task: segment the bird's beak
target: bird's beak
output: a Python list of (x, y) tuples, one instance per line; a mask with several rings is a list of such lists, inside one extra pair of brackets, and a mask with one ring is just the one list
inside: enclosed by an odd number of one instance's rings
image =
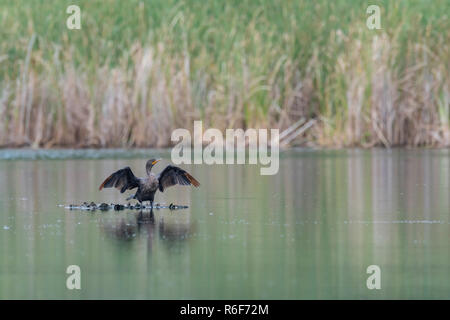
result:
[(154, 165), (158, 162), (162, 160), (161, 159), (156, 159), (158, 160), (154, 160), (152, 163), (152, 165)]

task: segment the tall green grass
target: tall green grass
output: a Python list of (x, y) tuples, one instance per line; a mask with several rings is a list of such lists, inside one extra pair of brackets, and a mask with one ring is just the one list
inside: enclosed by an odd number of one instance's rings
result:
[[(309, 123), (308, 128), (290, 143), (326, 146), (449, 146), (450, 70), (450, 0), (425, 1), (281, 0), (174, 1), (170, 0), (138, 1), (0, 1), (0, 145), (45, 147), (58, 146), (106, 146), (169, 146), (172, 129), (192, 126), (193, 120), (203, 119), (206, 125), (223, 129), (231, 127), (272, 127), (284, 130), (297, 123)], [(82, 11), (82, 30), (68, 30), (66, 9), (69, 4), (78, 4)], [(369, 30), (366, 26), (368, 4), (378, 4), (381, 8), (381, 30)]]

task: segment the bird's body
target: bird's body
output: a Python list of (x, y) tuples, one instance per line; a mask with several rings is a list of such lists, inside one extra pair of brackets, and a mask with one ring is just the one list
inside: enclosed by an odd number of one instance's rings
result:
[(105, 188), (114, 187), (120, 190), (121, 193), (136, 188), (138, 189), (135, 194), (127, 199), (136, 199), (141, 203), (144, 201), (149, 201), (153, 204), (155, 194), (157, 190), (163, 192), (165, 188), (178, 184), (183, 185), (193, 185), (197, 188), (200, 184), (198, 181), (183, 169), (169, 165), (158, 175), (153, 174), (151, 170), (154, 164), (155, 164), (160, 160), (150, 159), (146, 165), (147, 177), (137, 178), (128, 166), (117, 171), (112, 174), (100, 185), (99, 190)]
[(139, 184), (138, 189), (136, 193), (132, 198), (137, 199), (139, 202), (148, 201), (154, 202), (154, 196), (157, 190), (158, 190), (159, 184), (158, 178), (152, 173), (147, 177), (145, 178), (139, 178)]

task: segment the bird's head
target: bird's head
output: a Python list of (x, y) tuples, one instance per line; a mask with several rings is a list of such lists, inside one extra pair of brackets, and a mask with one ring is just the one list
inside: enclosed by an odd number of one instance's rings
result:
[(149, 160), (148, 160), (146, 164), (146, 169), (148, 175), (150, 173), (152, 168), (155, 164), (161, 160), (162, 159), (151, 159)]

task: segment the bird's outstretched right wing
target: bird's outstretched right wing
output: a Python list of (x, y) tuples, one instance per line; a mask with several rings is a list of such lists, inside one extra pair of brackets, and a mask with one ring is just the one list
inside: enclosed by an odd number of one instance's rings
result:
[(159, 189), (162, 193), (167, 187), (173, 186), (178, 184), (181, 185), (193, 185), (196, 187), (200, 186), (200, 184), (194, 177), (184, 170), (178, 167), (173, 166), (169, 165), (160, 173), (158, 178), (159, 180)]
[(133, 173), (129, 167), (124, 168), (119, 170), (110, 175), (100, 186), (98, 190), (102, 190), (104, 188), (114, 187), (120, 190), (121, 193), (123, 193), (127, 190), (133, 189), (139, 186), (139, 180)]

